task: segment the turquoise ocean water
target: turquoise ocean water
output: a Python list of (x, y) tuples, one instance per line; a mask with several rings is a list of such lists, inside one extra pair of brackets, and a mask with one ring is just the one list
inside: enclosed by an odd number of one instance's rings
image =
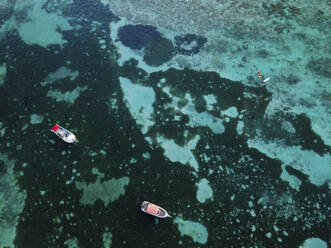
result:
[[(105, 247), (206, 247), (210, 248), (243, 247), (277, 247), (330, 248), (331, 164), (331, 73), (330, 20), (331, 6), (328, 1), (281, 1), (167, 0), (161, 1), (63, 0), (0, 1), (0, 248)], [(138, 202), (145, 200), (160, 205), (172, 215), (173, 219), (157, 219), (139, 211)], [(78, 145), (66, 144), (49, 131), (56, 122), (71, 131), (80, 139)]]

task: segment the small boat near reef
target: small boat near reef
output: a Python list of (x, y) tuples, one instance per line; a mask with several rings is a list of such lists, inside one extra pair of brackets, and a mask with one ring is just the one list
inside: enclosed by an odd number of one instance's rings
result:
[(143, 201), (140, 206), (141, 211), (142, 211), (148, 214), (152, 215), (156, 217), (163, 218), (168, 218), (166, 217), (172, 218), (167, 212), (167, 211), (160, 207), (154, 204), (147, 201)]
[(264, 83), (268, 82), (268, 81), (272, 78), (268, 77), (264, 79), (263, 78), (261, 73), (259, 72), (261, 71), (257, 71), (257, 75), (260, 80)]
[(78, 142), (78, 140), (75, 135), (66, 129), (62, 127), (57, 124), (56, 124), (52, 127), (51, 131), (54, 133), (63, 140), (68, 143), (73, 143)]
[(261, 81), (265, 83), (266, 82), (270, 80), (272, 78), (269, 77)]

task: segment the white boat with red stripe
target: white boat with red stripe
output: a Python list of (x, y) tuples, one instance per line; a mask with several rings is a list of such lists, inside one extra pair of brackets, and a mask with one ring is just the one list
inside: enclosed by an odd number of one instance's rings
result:
[(156, 205), (147, 201), (143, 201), (140, 206), (141, 211), (142, 211), (148, 214), (152, 215), (156, 217), (163, 218), (171, 218), (173, 217), (169, 215), (166, 210), (163, 209), (163, 208)]
[(66, 129), (57, 124), (56, 124), (52, 127), (51, 131), (54, 133), (64, 141), (68, 143), (73, 143), (78, 142), (78, 140), (75, 135)]

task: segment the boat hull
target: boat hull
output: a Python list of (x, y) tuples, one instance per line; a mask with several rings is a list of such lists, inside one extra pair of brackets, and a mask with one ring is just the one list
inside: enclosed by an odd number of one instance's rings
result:
[(167, 212), (165, 209), (147, 201), (144, 201), (141, 205), (140, 207), (141, 211), (142, 211), (153, 216), (160, 218), (171, 218), (171, 217)]
[(74, 134), (72, 133), (68, 130), (62, 127), (57, 124), (56, 124), (52, 127), (51, 131), (54, 133), (64, 141), (67, 143), (74, 143), (78, 141)]

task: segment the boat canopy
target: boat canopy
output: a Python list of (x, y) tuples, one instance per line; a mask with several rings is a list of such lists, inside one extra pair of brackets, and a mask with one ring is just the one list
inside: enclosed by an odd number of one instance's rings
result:
[(147, 206), (147, 207), (146, 211), (151, 214), (157, 215), (159, 211), (159, 207), (153, 204), (149, 203)]
[(57, 124), (55, 124), (52, 128), (51, 130), (54, 132), (55, 132), (61, 127)]

